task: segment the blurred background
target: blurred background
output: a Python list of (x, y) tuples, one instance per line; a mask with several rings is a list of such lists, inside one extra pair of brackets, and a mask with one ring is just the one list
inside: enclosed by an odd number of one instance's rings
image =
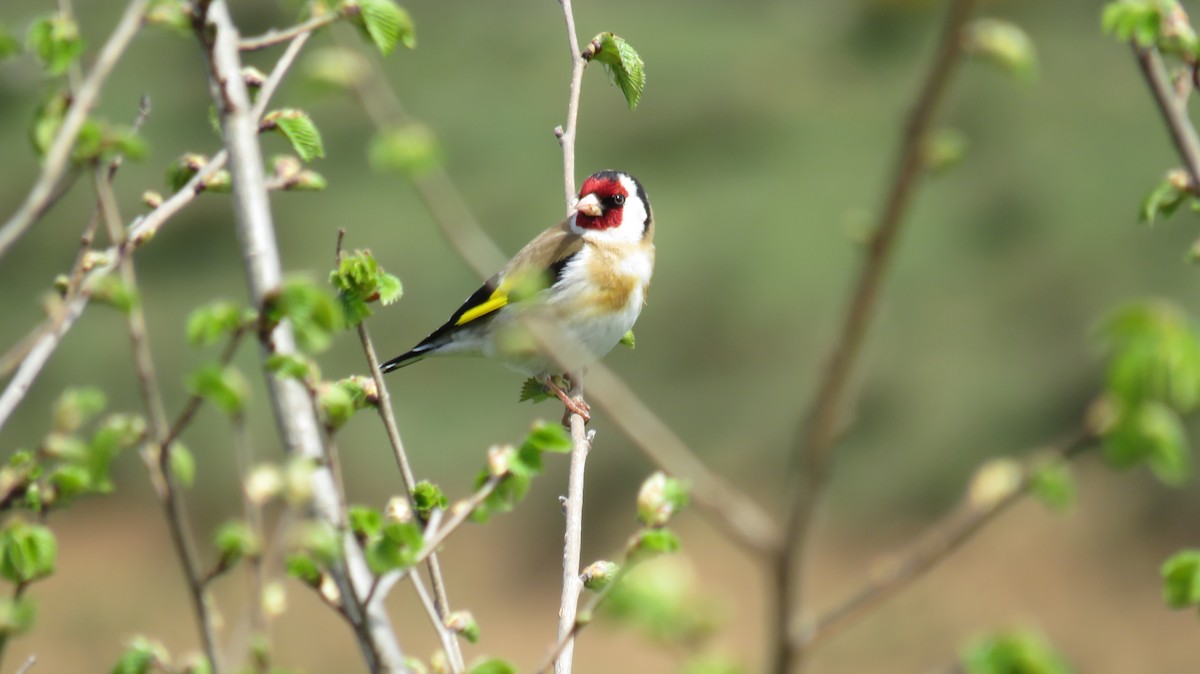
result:
[[(658, 218), (658, 265), (634, 351), (618, 348), (606, 361), (712, 466), (778, 514), (791, 439), (837, 325), (859, 257), (855, 242), (877, 213), (909, 104), (931, 57), (946, 3), (929, 1), (767, 2), (583, 0), (575, 8), (581, 39), (612, 29), (641, 51), (649, 76), (642, 104), (633, 114), (601, 72), (586, 73), (579, 125), (578, 178), (601, 168), (624, 168), (644, 182)], [(955, 503), (975, 467), (990, 456), (1022, 455), (1074, 429), (1103, 372), (1090, 330), (1109, 310), (1131, 299), (1164, 295), (1196, 311), (1195, 270), (1182, 259), (1196, 232), (1189, 213), (1153, 230), (1136, 224), (1139, 201), (1177, 160), (1129, 51), (1099, 31), (1099, 4), (1013, 1), (985, 3), (982, 13), (1013, 20), (1029, 31), (1040, 53), (1040, 78), (1023, 84), (982, 63), (965, 63), (952, 86), (942, 119), (970, 143), (963, 164), (922, 184), (866, 352), (855, 427), (845, 440), (816, 541), (810, 579), (815, 607), (827, 606), (857, 586), (874, 565)], [(812, 672), (920, 672), (947, 665), (970, 636), (1010, 625), (1032, 625), (1050, 637), (1083, 672), (1200, 672), (1196, 617), (1162, 606), (1157, 568), (1169, 553), (1200, 541), (1197, 488), (1166, 489), (1143, 471), (1115, 474), (1091, 456), (1078, 464), (1080, 500), (1066, 516), (1024, 503), (943, 567), (815, 655)], [(551, 130), (564, 119), (569, 65), (557, 3), (409, 0), (419, 46), (386, 59), (386, 74), (409, 112), (432, 128), (442, 143), (445, 167), (488, 232), (510, 253), (561, 216), (561, 158)], [(346, 227), (348, 247), (367, 247), (405, 283), (405, 298), (369, 320), (382, 358), (401, 353), (439, 324), (477, 285), (403, 179), (370, 171), (365, 150), (374, 128), (352, 99), (311, 85), (303, 58), (273, 102), (306, 109), (322, 131), (328, 156), (313, 166), (330, 181), (325, 194), (276, 194), (273, 203), (287, 270), (322, 279), (331, 266), (336, 229)], [(36, 630), (9, 645), (7, 669), (36, 652), (39, 672), (107, 671), (130, 635), (147, 632), (178, 653), (197, 649), (190, 608), (159, 508), (136, 455), (118, 464), (118, 492), (53, 516), (60, 547), (59, 572), (30, 592), (40, 606)], [(518, 511), (456, 534), (443, 556), (452, 602), (478, 617), (483, 639), (467, 653), (510, 657), (526, 672), (553, 642), (559, 588), (565, 459), (552, 461)], [(491, 362), (445, 359), (406, 369), (389, 380), (403, 435), (420, 477), (436, 481), (453, 497), (467, 494), (489, 444), (518, 440), (535, 417), (558, 419), (557, 405), (517, 403), (520, 377)], [(187, 347), (182, 325), (193, 307), (214, 299), (246, 300), (228, 196), (204, 194), (136, 255), (152, 343), (172, 417), (185, 401), (184, 377), (216, 354)], [(205, 70), (195, 42), (157, 28), (140, 33), (105, 88), (100, 115), (127, 124), (146, 93), (154, 109), (143, 131), (153, 152), (122, 170), (115, 185), (127, 220), (140, 211), (143, 190), (164, 190), (165, 165), (186, 151), (215, 153)], [(48, 429), (52, 401), (66, 386), (98, 385), (116, 410), (140, 411), (124, 320), (114, 310), (92, 306), (76, 325), (0, 437), (0, 451), (34, 446)], [(721, 628), (702, 648), (755, 668), (763, 665), (765, 570), (691, 511), (680, 522), (687, 566)], [(0, 342), (6, 349), (43, 317), (40, 297), (71, 264), (93, 200), (82, 183), (0, 263)], [(584, 560), (616, 556), (633, 529), (635, 492), (653, 466), (599, 414), (586, 501)], [(0, 63), (0, 213), (12, 213), (31, 185), (38, 166), (27, 136), (32, 113), (49, 86), (29, 56)], [(289, 585), (291, 609), (275, 628), (277, 663), (315, 672), (362, 670), (348, 629), (299, 585)], [(200, 538), (240, 511), (229, 429), (219, 414), (206, 408), (184, 439), (197, 458), (197, 485), (188, 496)], [(602, 624), (588, 629), (577, 648), (579, 673), (675, 671), (685, 655), (628, 629)], [(379, 422), (364, 414), (342, 432), (343, 459), (351, 501), (380, 505), (401, 486)], [(390, 598), (405, 648), (426, 656), (436, 642), (408, 586)], [(245, 34), (293, 24), (297, 6), (264, 0), (232, 4)], [(256, 388), (254, 434), (260, 458), (280, 455), (251, 347), (237, 358)], [(124, 2), (74, 0), (91, 56), (107, 37)], [(365, 371), (356, 337), (346, 333), (319, 361), (327, 378)], [(53, 7), (51, 0), (5, 0), (0, 22), (17, 31)], [(217, 585), (229, 633), (239, 622), (245, 582), (239, 573)], [(248, 57), (267, 72), (279, 49)], [(334, 44), (324, 32), (310, 42), (309, 55)], [(282, 138), (268, 137), (267, 154), (288, 151)]]

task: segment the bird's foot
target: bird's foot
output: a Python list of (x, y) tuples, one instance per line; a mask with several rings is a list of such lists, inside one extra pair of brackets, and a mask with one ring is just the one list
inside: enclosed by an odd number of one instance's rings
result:
[(564, 391), (555, 383), (551, 377), (545, 377), (543, 382), (547, 389), (563, 402), (566, 409), (562, 420), (563, 426), (569, 426), (569, 418), (571, 414), (577, 414), (582, 417), (585, 423), (590, 422), (590, 406), (581, 398), (573, 398)]

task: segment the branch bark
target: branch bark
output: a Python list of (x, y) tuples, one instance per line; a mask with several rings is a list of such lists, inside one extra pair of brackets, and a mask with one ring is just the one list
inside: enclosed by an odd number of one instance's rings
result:
[(840, 331), (802, 428), (797, 433), (792, 472), (788, 486), (788, 508), (783, 547), (774, 564), (775, 606), (772, 624), (776, 632), (772, 668), (776, 674), (789, 674), (802, 663), (804, 654), (798, 643), (789, 637), (791, 616), (804, 609), (803, 563), (812, 523), (829, 475), (834, 442), (841, 424), (849, 385), (877, 306), (879, 293), (916, 185), (924, 165), (923, 146), (951, 76), (963, 52), (961, 30), (973, 10), (974, 0), (953, 0), (946, 18), (938, 51), (907, 122), (892, 183), (878, 223), (868, 243), (867, 256), (847, 308)]
[[(232, 177), (234, 210), (251, 295), (255, 305), (261, 307), (270, 294), (278, 289), (283, 276), (263, 171), (263, 162), (258, 140), (258, 122), (242, 77), (237, 31), (224, 0), (213, 0), (207, 11), (208, 28), (216, 30), (211, 43), (205, 44), (205, 55), (209, 59), (211, 94), (219, 112)], [(405, 673), (402, 653), (383, 606), (363, 609), (363, 601), (374, 581), (362, 553), (351, 533), (343, 534), (345, 567), (331, 570), (339, 588), (339, 602), (356, 635), (371, 672)], [(274, 377), (263, 369), (277, 424), (287, 452), (321, 464), (324, 453), (318, 421), (306, 391), (299, 383)], [(342, 521), (337, 487), (328, 468), (313, 473), (313, 508), (320, 519), (335, 526)], [(285, 322), (261, 338), (264, 357), (272, 353), (289, 354), (296, 351), (291, 327)]]
[(79, 132), (99, 97), (104, 82), (140, 27), (148, 0), (131, 0), (110, 37), (101, 50), (92, 69), (75, 94), (71, 105), (47, 153), (38, 179), (22, 204), (0, 229), (0, 259), (4, 256), (12, 246), (45, 212), (55, 193), (55, 187), (70, 162), (70, 156)]

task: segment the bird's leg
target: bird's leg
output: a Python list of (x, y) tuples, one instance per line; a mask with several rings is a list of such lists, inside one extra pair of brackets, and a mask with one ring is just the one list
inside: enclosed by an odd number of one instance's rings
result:
[(569, 421), (569, 413), (574, 413), (579, 415), (584, 419), (585, 423), (590, 421), (590, 407), (584, 400), (572, 398), (556, 384), (551, 376), (545, 376), (542, 381), (545, 387), (558, 398), (562, 401), (567, 410), (563, 420), (564, 425), (567, 425)]

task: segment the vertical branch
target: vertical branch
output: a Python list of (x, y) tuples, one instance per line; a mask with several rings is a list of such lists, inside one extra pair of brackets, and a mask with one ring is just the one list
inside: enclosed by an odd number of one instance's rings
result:
[(1200, 139), (1186, 113), (1185, 100), (1177, 95), (1166, 72), (1161, 56), (1155, 47), (1142, 48), (1132, 43), (1133, 49), (1144, 77), (1154, 96), (1177, 151), (1182, 159), (1191, 179), (1193, 186), (1200, 185)]
[[(586, 461), (591, 445), (591, 435), (585, 431), (585, 420), (577, 413), (570, 413), (569, 423), (572, 439), (567, 496), (563, 504), (565, 523), (562, 588), (559, 613), (558, 638), (566, 642), (555, 662), (555, 674), (571, 674), (573, 665), (574, 632), (579, 598), (583, 586), (580, 577), (580, 554), (582, 538), (583, 503)], [(555, 129), (563, 154), (565, 208), (569, 216), (575, 200), (575, 146), (582, 77), (586, 63), (579, 50), (571, 0), (560, 0), (566, 26), (572, 68), (570, 78), (566, 125)], [(571, 373), (570, 396), (578, 401), (583, 399), (583, 370)]]
[(954, 0), (947, 16), (937, 54), (906, 125), (893, 180), (876, 227), (868, 243), (866, 257), (834, 347), (794, 449), (794, 465), (788, 488), (789, 505), (784, 544), (774, 566), (775, 591), (773, 673), (786, 674), (802, 663), (803, 651), (789, 637), (791, 617), (803, 611), (803, 562), (812, 522), (828, 477), (835, 438), (841, 424), (847, 389), (876, 310), (879, 293), (917, 182), (922, 173), (924, 143), (951, 76), (964, 50), (960, 32), (971, 12), (975, 0)]
[[(245, 84), (240, 77), (241, 66), (237, 33), (224, 0), (214, 0), (208, 5), (206, 27), (216, 31), (210, 43), (200, 31), (211, 70), (209, 79), (212, 96), (219, 113), (231, 170), (235, 216), (251, 295), (256, 306), (261, 307), (282, 281), (281, 266), (264, 176), (262, 156), (257, 137), (258, 125)], [(403, 655), (383, 607), (363, 609), (363, 602), (374, 579), (353, 536), (347, 531), (342, 539), (345, 568), (331, 569), (339, 590), (338, 602), (356, 634), (370, 672), (404, 673)], [(324, 454), (319, 425), (307, 393), (298, 382), (278, 379), (263, 370), (280, 434), (288, 453), (320, 463)], [(338, 490), (328, 469), (313, 473), (313, 507), (318, 517), (334, 526), (342, 520)], [(295, 346), (291, 327), (286, 322), (260, 335), (263, 353), (293, 354)]]
[(0, 259), (11, 247), (44, 212), (53, 201), (56, 185), (70, 162), (70, 156), (79, 132), (98, 99), (104, 82), (142, 24), (142, 17), (148, 0), (131, 0), (118, 24), (98, 55), (91, 71), (75, 93), (72, 103), (46, 154), (39, 177), (22, 204), (0, 229)]

